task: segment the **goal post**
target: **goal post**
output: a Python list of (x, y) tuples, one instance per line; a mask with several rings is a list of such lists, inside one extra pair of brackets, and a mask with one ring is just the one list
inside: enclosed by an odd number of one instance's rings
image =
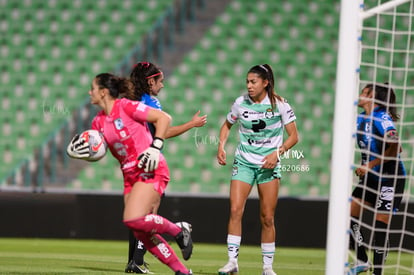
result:
[(351, 133), (354, 133), (356, 112), (355, 101), (357, 93), (357, 87), (358, 78), (357, 74), (358, 62), (358, 55), (359, 3), (356, 1), (342, 0), (340, 10), (339, 41), (338, 45), (337, 68), (334, 117), (333, 140), (333, 146), (331, 164), (331, 179), (329, 199), (328, 218), (327, 250), (326, 261), (326, 275), (340, 274), (344, 274), (347, 254), (344, 248), (347, 246), (348, 240), (347, 232), (349, 221), (349, 204), (348, 200), (352, 175), (351, 163), (353, 162), (353, 144), (354, 140)]
[[(340, 17), (335, 98), (335, 111), (333, 131), (330, 189), (329, 200), (325, 275), (332, 275), (345, 274), (347, 269), (350, 215), (350, 202), (351, 192), (355, 179), (353, 173), (355, 150), (356, 119), (358, 112), (356, 104), (362, 84), (381, 82), (398, 83), (398, 89), (402, 91), (401, 100), (406, 100), (408, 91), (414, 92), (414, 87), (410, 86), (414, 78), (413, 70), (414, 42), (408, 39), (406, 49), (394, 49), (394, 42), (390, 43), (381, 40), (383, 34), (393, 37), (403, 36), (407, 31), (414, 38), (411, 27), (407, 30), (399, 31), (398, 28), (401, 24), (400, 20), (412, 25), (412, 15), (407, 18), (399, 18), (395, 8), (406, 3), (410, 5), (409, 12), (413, 11), (413, 0), (371, 0), (376, 6), (365, 8), (363, 0), (341, 0)], [(364, 46), (367, 50), (363, 50), (364, 20), (389, 12), (393, 17), (393, 23), (389, 30), (379, 30), (381, 26), (374, 27), (374, 46)], [(398, 60), (385, 60), (389, 63), (384, 66), (383, 51), (393, 56), (398, 55), (401, 50), (402, 61), (405, 65), (393, 68), (394, 63), (398, 63)], [(397, 128), (399, 132), (401, 127), (410, 126), (414, 129), (414, 117), (408, 122), (401, 122)], [(364, 63), (364, 54), (375, 56), (368, 62)], [(382, 24), (379, 17), (373, 21), (377, 24)], [(393, 81), (398, 73), (402, 79)], [(407, 170), (407, 174), (413, 173), (412, 168)], [(407, 111), (413, 113), (414, 105)], [(361, 80), (361, 69), (365, 77)], [(408, 159), (412, 167), (413, 159)], [(411, 141), (406, 141), (407, 146)]]

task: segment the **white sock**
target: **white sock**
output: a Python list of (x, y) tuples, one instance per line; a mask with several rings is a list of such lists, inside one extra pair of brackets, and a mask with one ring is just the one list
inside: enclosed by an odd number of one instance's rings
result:
[(262, 254), (263, 258), (263, 269), (268, 268), (272, 268), (273, 264), (274, 257), (275, 251), (275, 243), (273, 242), (271, 243), (261, 243)]
[(232, 261), (237, 262), (238, 257), (239, 253), (239, 249), (241, 241), (241, 236), (232, 235), (228, 234), (227, 238), (228, 252), (229, 261)]

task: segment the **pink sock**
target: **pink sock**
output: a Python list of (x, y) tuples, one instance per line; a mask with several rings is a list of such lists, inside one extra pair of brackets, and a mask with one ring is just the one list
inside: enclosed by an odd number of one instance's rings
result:
[(155, 233), (162, 234), (166, 233), (174, 237), (182, 230), (178, 226), (166, 219), (161, 216), (153, 214), (148, 214), (146, 216), (131, 220), (124, 221), (124, 223), (127, 227), (132, 229), (134, 231), (150, 232)]
[(163, 263), (170, 267), (174, 272), (179, 271), (185, 273), (189, 273), (189, 270), (182, 264), (172, 248), (169, 245), (160, 235), (156, 234), (147, 233), (140, 231), (135, 232), (135, 237), (143, 242), (146, 249)]

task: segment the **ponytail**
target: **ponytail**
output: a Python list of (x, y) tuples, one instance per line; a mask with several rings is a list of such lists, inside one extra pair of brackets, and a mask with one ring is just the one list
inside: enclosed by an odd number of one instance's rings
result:
[(114, 98), (123, 97), (133, 100), (135, 100), (135, 96), (133, 88), (133, 85), (129, 79), (121, 77), (119, 77), (109, 73), (101, 73), (103, 74), (99, 74), (95, 77), (97, 85), (101, 88), (105, 88), (109, 90), (109, 92), (110, 96)]

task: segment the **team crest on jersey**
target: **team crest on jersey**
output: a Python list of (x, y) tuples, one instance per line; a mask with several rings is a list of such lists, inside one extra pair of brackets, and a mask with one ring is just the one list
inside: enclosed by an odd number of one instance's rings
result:
[(270, 108), (268, 108), (265, 113), (265, 117), (268, 119), (272, 118), (274, 115), (273, 110)]
[(115, 127), (117, 130), (120, 130), (124, 128), (124, 126), (123, 122), (121, 118), (118, 118), (114, 121)]

